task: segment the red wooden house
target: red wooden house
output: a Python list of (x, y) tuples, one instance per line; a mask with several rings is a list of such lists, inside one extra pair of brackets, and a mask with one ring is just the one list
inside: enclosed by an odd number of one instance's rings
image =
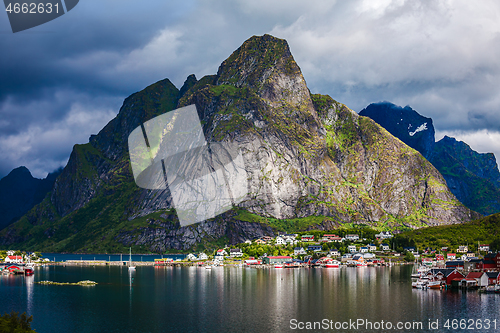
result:
[(486, 272), (486, 273), (488, 277), (488, 283), (489, 285), (500, 284), (500, 272), (496, 271), (497, 272)]

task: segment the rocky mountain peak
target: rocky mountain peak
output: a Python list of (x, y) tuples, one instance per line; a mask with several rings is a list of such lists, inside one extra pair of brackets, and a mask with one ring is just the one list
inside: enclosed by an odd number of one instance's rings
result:
[(248, 87), (257, 91), (258, 95), (262, 97), (268, 102), (275, 105), (285, 103), (294, 105), (299, 104), (303, 104), (308, 98), (309, 93), (306, 84), (299, 67), (296, 63), (290, 51), (287, 41), (266, 34), (262, 36), (254, 36), (247, 40), (222, 63), (218, 70), (216, 84), (219, 85), (232, 85), (236, 87)]
[(435, 143), (435, 130), (433, 124), (432, 119), (423, 116), (418, 113), (409, 106), (401, 107), (389, 102), (380, 102), (371, 104), (360, 112), (360, 115), (369, 117), (378, 123), (392, 134), (411, 147), (420, 152), (428, 159)]

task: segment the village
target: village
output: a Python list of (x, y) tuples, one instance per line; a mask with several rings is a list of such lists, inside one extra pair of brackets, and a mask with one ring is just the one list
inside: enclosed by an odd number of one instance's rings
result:
[[(274, 237), (264, 236), (253, 241), (248, 240), (239, 247), (228, 247), (217, 249), (211, 257), (202, 252), (197, 256), (193, 253), (188, 254), (184, 262), (195, 263), (208, 269), (214, 266), (232, 265), (251, 266), (261, 268), (325, 268), (387, 266), (405, 264), (414, 264), (415, 271), (412, 275), (412, 287), (420, 289), (443, 289), (452, 288), (479, 289), (483, 291), (500, 293), (500, 252), (491, 252), (488, 244), (478, 244), (478, 254), (470, 251), (468, 245), (460, 245), (455, 250), (445, 247), (438, 249), (426, 248), (420, 252), (414, 247), (404, 247), (402, 252), (398, 252), (391, 249), (390, 240), (393, 236), (390, 232), (379, 232), (373, 241), (361, 238), (358, 234), (348, 234), (343, 237), (335, 234), (324, 234), (320, 236), (310, 235), (284, 234)], [(253, 256), (257, 251), (256, 246), (273, 252), (272, 256), (265, 253), (259, 256)], [(156, 264), (175, 264), (172, 259), (158, 259)]]
[[(491, 252), (488, 244), (478, 244), (476, 253), (471, 251), (467, 245), (461, 245), (454, 249), (443, 247), (439, 249), (427, 248), (420, 250), (414, 247), (404, 247), (399, 252), (390, 246), (393, 235), (388, 231), (375, 234), (368, 238), (352, 233), (341, 236), (331, 233), (317, 234), (281, 234), (275, 237), (263, 236), (254, 240), (249, 240), (235, 246), (219, 248), (208, 254), (204, 252), (186, 254), (185, 259), (159, 258), (151, 262), (142, 262), (133, 264), (162, 266), (195, 265), (209, 269), (220, 266), (231, 265), (243, 267), (287, 269), (288, 268), (327, 268), (385, 266), (408, 264), (414, 264), (412, 287), (420, 289), (441, 289), (452, 288), (479, 289), (490, 292), (500, 292), (500, 252)], [(5, 274), (19, 274), (32, 275), (36, 266), (51, 264), (59, 264), (42, 257), (40, 253), (26, 253), (18, 251), (0, 251), (0, 273)], [(123, 264), (121, 262), (93, 261), (82, 261), (73, 260), (62, 263), (66, 265), (90, 264), (95, 265)]]

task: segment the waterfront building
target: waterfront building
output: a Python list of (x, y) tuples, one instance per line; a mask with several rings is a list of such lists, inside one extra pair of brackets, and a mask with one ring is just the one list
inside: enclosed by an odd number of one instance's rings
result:
[(22, 256), (19, 256), (9, 255), (5, 258), (4, 262), (7, 263), (22, 263), (23, 261), (23, 260)]
[(446, 268), (448, 269), (430, 269), (426, 274), (426, 275), (429, 279), (433, 279), (442, 281), (446, 283), (446, 285), (451, 285), (453, 279), (462, 279), (466, 276), (456, 269), (452, 269)]
[(477, 282), (477, 286), (481, 287), (485, 287), (488, 286), (488, 275), (484, 272), (471, 272), (465, 277), (468, 279), (475, 279)]
[(491, 285), (500, 284), (500, 272), (498, 271), (494, 271), (496, 272), (486, 272), (486, 273), (488, 277), (488, 284)]
[(190, 261), (194, 261), (198, 259), (194, 254), (189, 253), (186, 257), (186, 259)]
[(208, 257), (205, 253), (201, 252), (198, 257), (200, 260), (207, 260), (208, 258)]
[(265, 264), (269, 264), (284, 263), (292, 260), (292, 258), (288, 256), (267, 256), (262, 258), (262, 263)]
[(484, 258), (485, 260), (489, 260), (494, 262), (494, 268), (498, 270), (500, 270), (500, 252), (496, 252), (498, 253), (488, 253)]
[(460, 260), (454, 260), (450, 261), (447, 261), (445, 264), (446, 268), (453, 269), (464, 269), (464, 261)]

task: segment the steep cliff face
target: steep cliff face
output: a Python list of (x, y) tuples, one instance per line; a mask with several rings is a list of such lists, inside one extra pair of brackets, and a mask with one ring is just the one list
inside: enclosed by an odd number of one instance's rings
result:
[(498, 180), (500, 175), (494, 154), (490, 153), (486, 154), (481, 154), (474, 151), (465, 143), (446, 136), (436, 143), (433, 151), (429, 159), (432, 164), (441, 172), (453, 194), (466, 206), (485, 215), (488, 215), (500, 212), (500, 188)]
[(439, 141), (435, 143), (435, 132), (431, 119), (422, 116), (408, 106), (403, 108), (387, 102), (371, 104), (358, 114), (371, 118), (395, 136), (424, 155), (441, 173), (445, 179), (452, 193), (465, 205), (471, 209), (485, 215), (500, 212), (500, 173), (493, 153), (481, 154), (474, 151), (465, 143), (446, 136)]
[[(321, 228), (347, 223), (367, 223), (381, 228), (412, 227), (469, 221), (476, 215), (461, 205), (450, 192), (439, 172), (416, 151), (399, 141), (369, 118), (362, 117), (328, 96), (311, 95), (298, 66), (293, 59), (286, 41), (266, 35), (251, 38), (222, 63), (217, 74), (200, 79), (190, 76), (179, 91), (167, 80), (161, 81), (126, 99), (117, 117), (87, 144), (75, 147), (67, 167), (57, 181), (52, 196), (30, 212), (16, 226), (0, 235), (2, 244), (20, 243), (28, 247), (43, 247), (59, 251), (119, 251), (130, 245), (156, 251), (191, 248), (202, 245), (239, 242), (265, 234), (272, 235), (278, 230), (303, 230), (317, 226)], [(210, 142), (232, 142), (242, 151), (248, 183), (248, 195), (237, 207), (208, 221), (180, 228), (169, 190), (146, 190), (138, 188), (133, 181), (126, 144), (128, 136), (141, 123), (167, 111), (192, 104), (196, 105), (206, 139)]]

